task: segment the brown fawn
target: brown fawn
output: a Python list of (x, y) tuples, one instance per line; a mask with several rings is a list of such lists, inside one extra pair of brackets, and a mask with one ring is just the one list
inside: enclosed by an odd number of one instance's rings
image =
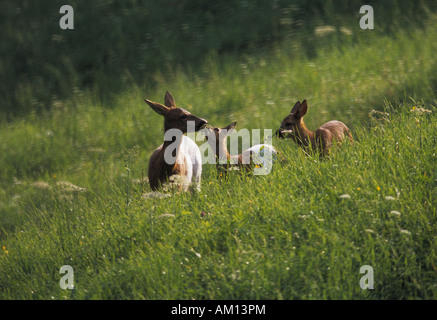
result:
[(280, 127), (276, 132), (276, 135), (280, 138), (291, 138), (301, 147), (305, 150), (313, 150), (320, 154), (320, 156), (328, 156), (334, 143), (341, 144), (345, 137), (347, 135), (352, 143), (353, 139), (349, 129), (343, 122), (335, 120), (325, 123), (314, 132), (310, 131), (306, 126), (303, 120), (304, 116), (307, 112), (308, 105), (306, 99), (301, 103), (299, 101), (295, 104), (290, 113), (283, 120)]
[(262, 167), (267, 168), (271, 168), (272, 160), (276, 159), (277, 151), (273, 146), (266, 144), (258, 144), (251, 147), (237, 155), (230, 155), (227, 148), (227, 138), (232, 132), (236, 125), (236, 121), (223, 128), (214, 127), (202, 129), (205, 135), (207, 141), (215, 153), (217, 170), (225, 173), (232, 168), (237, 168), (248, 172), (252, 170), (254, 166), (258, 168)]
[[(155, 150), (150, 158), (148, 172), (149, 183), (152, 190), (157, 190), (164, 183), (177, 175), (181, 177), (185, 181), (178, 187), (186, 192), (191, 185), (194, 178), (195, 189), (200, 190), (200, 186), (202, 167), (202, 163), (200, 151), (196, 143), (191, 139), (183, 134), (191, 128), (190, 132), (202, 129), (208, 122), (204, 119), (200, 118), (181, 108), (177, 107), (171, 94), (167, 91), (165, 95), (164, 105), (145, 99), (145, 102), (156, 112), (164, 117), (164, 127), (165, 135), (163, 144)], [(189, 125), (194, 123), (194, 127)]]

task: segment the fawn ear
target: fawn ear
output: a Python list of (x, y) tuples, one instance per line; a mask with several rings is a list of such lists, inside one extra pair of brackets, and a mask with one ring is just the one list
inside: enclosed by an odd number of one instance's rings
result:
[(300, 118), (304, 116), (306, 114), (308, 106), (307, 107), (307, 102), (305, 99), (299, 106), (297, 109), (297, 116)]
[(167, 91), (165, 95), (165, 97), (164, 102), (165, 106), (170, 108), (172, 107), (176, 107), (176, 105), (173, 97), (169, 91)]
[(300, 104), (300, 101), (297, 101), (293, 108), (291, 109), (290, 113), (292, 113), (296, 112), (296, 111), (298, 108)]
[(145, 101), (153, 110), (159, 114), (164, 116), (168, 110), (169, 109), (165, 106), (159, 103), (155, 102), (145, 99), (144, 99)]
[(227, 130), (226, 131), (226, 135), (227, 137), (230, 133), (231, 134), (235, 127), (237, 123), (238, 122), (233, 122), (227, 126), (221, 129)]

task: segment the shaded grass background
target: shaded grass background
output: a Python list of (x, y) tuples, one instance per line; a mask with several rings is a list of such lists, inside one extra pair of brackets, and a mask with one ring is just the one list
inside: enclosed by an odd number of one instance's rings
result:
[[(332, 1), (277, 0), (273, 1), (255, 0), (251, 1), (239, 0), (214, 1), (208, 0), (155, 1), (141, 0), (99, 0), (91, 2), (82, 0), (58, 1), (42, 1), (20, 0), (0, 3), (0, 27), (3, 31), (0, 46), (0, 92), (2, 99), (0, 110), (2, 117), (12, 118), (29, 112), (49, 109), (57, 97), (64, 98), (72, 97), (77, 90), (91, 91), (108, 107), (113, 106), (112, 99), (136, 83), (160, 88), (153, 75), (158, 71), (168, 73), (169, 67), (201, 72), (198, 67), (206, 61), (211, 53), (237, 55), (245, 53), (250, 55), (261, 49), (274, 47), (278, 43), (287, 40), (300, 43), (301, 49), (297, 54), (314, 58), (326, 50), (348, 44), (361, 44), (373, 38), (373, 34), (392, 36), (403, 30), (410, 30), (423, 26), (428, 14), (436, 11), (436, 0), (405, 1), (365, 1), (374, 8), (376, 28), (370, 32), (362, 32), (358, 23), (361, 16), (358, 9), (364, 4), (360, 0)], [(71, 5), (74, 9), (75, 30), (61, 30), (59, 26), (60, 15), (59, 10), (62, 5)], [(325, 25), (334, 26), (338, 30), (323, 40), (314, 36), (314, 28)], [(352, 36), (339, 31), (344, 27)]]
[[(71, 67), (71, 74), (54, 62), (59, 76), (53, 85), (64, 85), (67, 90), (61, 91), (45, 83), (51, 76), (40, 80), (41, 87), (18, 76), (40, 71), (14, 72), (19, 65), (26, 70), (26, 64), (2, 63), (2, 70), (8, 70), (10, 82), (2, 80), (2, 88), (8, 92), (2, 103), (4, 114), (0, 127), (0, 245), (0, 298), (5, 299), (405, 299), (432, 299), (436, 294), (436, 127), (435, 113), (436, 57), (435, 2), (421, 2), (410, 11), (406, 1), (398, 6), (388, 2), (374, 9), (386, 18), (372, 31), (357, 30), (359, 15), (338, 23), (339, 9), (333, 2), (296, 3), (297, 12), (311, 12), (311, 18), (298, 20), (273, 36), (248, 35), (248, 39), (235, 34), (234, 45), (226, 46), (220, 41), (233, 34), (210, 29), (216, 48), (207, 52), (196, 46), (191, 60), (182, 54), (170, 61), (165, 61), (166, 54), (182, 47), (188, 51), (184, 37), (178, 44), (174, 31), (151, 30), (171, 40), (159, 42), (159, 50), (146, 65), (157, 69), (138, 70), (146, 80), (141, 80), (117, 58), (110, 63), (97, 62), (89, 73), (94, 81), (82, 80), (89, 74), (82, 68)], [(330, 162), (305, 157), (291, 141), (272, 141), (291, 160), (265, 177), (240, 177), (231, 175), (228, 180), (216, 180), (215, 166), (205, 165), (201, 194), (178, 194), (162, 199), (144, 199), (141, 195), (151, 190), (143, 183), (150, 154), (162, 141), (162, 119), (143, 104), (143, 98), (162, 102), (165, 90), (170, 90), (179, 105), (219, 126), (238, 121), (237, 129), (276, 128), (297, 100), (307, 99), (310, 107), (305, 122), (311, 130), (333, 118), (343, 121), (354, 130), (355, 146), (346, 145)], [(66, 291), (59, 288), (59, 268), (66, 263), (74, 267), (76, 290)], [(375, 290), (361, 290), (359, 268), (366, 263), (375, 269)], [(90, 7), (107, 12), (113, 22), (119, 18), (111, 13), (118, 2), (96, 2)], [(374, 108), (391, 114), (386, 120), (372, 120), (367, 113)], [(337, 26), (337, 31), (318, 36), (314, 29), (327, 23)], [(404, 29), (396, 20), (405, 21), (425, 12), (426, 17)], [(98, 50), (89, 50), (74, 59), (102, 59)], [(259, 17), (251, 3), (236, 16)], [(29, 48), (38, 49), (47, 32), (35, 32), (36, 36)], [(124, 58), (137, 55), (123, 41), (116, 50), (127, 50)], [(16, 83), (21, 104), (9, 96)], [(434, 113), (419, 115), (412, 107), (429, 109)], [(357, 2), (352, 1), (344, 8), (358, 12)], [(77, 26), (86, 18), (76, 10)], [(278, 11), (284, 14), (286, 7), (275, 1)], [(121, 21), (114, 27), (135, 28)], [(21, 34), (26, 30), (10, 26), (11, 30)], [(136, 6), (119, 11), (132, 14)], [(73, 36), (87, 44), (80, 32)], [(32, 2), (22, 1), (26, 6), (39, 6)], [(352, 34), (338, 31), (345, 26)], [(127, 34), (120, 30), (110, 36)], [(12, 49), (10, 57), (19, 57)], [(278, 23), (278, 16), (269, 22)]]

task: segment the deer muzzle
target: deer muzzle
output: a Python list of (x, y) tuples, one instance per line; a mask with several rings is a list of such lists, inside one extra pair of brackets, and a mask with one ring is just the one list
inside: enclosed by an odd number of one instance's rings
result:
[(198, 131), (205, 127), (207, 124), (208, 123), (207, 120), (200, 118), (196, 126), (195, 130)]

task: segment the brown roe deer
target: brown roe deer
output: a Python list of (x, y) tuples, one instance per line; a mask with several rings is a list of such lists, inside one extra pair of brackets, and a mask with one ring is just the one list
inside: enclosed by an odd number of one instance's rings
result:
[(186, 192), (191, 185), (194, 178), (195, 189), (200, 190), (200, 184), (202, 168), (202, 163), (200, 151), (196, 143), (191, 139), (183, 134), (188, 132), (189, 122), (194, 125), (192, 130), (197, 131), (207, 124), (206, 120), (193, 115), (185, 109), (177, 107), (171, 94), (167, 91), (165, 97), (165, 105), (145, 99), (145, 102), (156, 112), (164, 117), (164, 127), (165, 135), (163, 144), (155, 150), (150, 158), (148, 172), (149, 183), (152, 190), (156, 190), (173, 176), (178, 175), (185, 181), (178, 187)]
[(307, 112), (308, 107), (306, 99), (301, 103), (298, 101), (287, 116), (283, 120), (280, 127), (276, 132), (276, 135), (280, 138), (291, 138), (301, 147), (306, 151), (313, 150), (320, 154), (320, 156), (328, 156), (331, 148), (334, 144), (341, 144), (347, 134), (352, 144), (353, 139), (349, 129), (343, 122), (335, 120), (325, 123), (314, 132), (310, 131), (306, 126), (303, 120), (304, 116)]

